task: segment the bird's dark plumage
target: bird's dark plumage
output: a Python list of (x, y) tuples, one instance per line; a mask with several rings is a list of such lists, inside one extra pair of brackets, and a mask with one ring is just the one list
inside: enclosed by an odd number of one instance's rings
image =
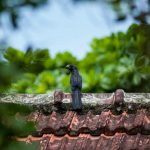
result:
[(67, 65), (66, 68), (71, 73), (70, 84), (72, 92), (72, 106), (74, 110), (78, 110), (82, 109), (81, 93), (82, 85), (82, 78), (79, 73), (77, 67), (73, 65)]

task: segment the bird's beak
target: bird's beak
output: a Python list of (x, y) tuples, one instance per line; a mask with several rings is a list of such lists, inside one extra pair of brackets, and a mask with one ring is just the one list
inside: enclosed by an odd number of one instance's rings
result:
[(69, 69), (69, 65), (65, 65), (67, 66), (64, 68)]

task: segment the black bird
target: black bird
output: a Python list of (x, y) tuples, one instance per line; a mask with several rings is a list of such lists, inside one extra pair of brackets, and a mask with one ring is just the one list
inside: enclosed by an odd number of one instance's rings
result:
[(68, 71), (68, 73), (71, 73), (70, 84), (72, 92), (72, 104), (73, 110), (81, 110), (82, 108), (81, 94), (82, 84), (82, 78), (79, 73), (77, 67), (71, 64), (69, 65), (67, 65), (66, 68)]

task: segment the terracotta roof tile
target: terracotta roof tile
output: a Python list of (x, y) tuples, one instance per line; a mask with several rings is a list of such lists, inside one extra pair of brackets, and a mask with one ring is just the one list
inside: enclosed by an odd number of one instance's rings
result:
[(149, 134), (150, 132), (150, 115), (145, 109), (141, 109), (136, 112), (136, 114), (129, 114), (125, 113), (125, 112), (119, 115), (115, 115), (110, 112), (111, 111), (103, 112), (99, 115), (95, 115), (90, 112), (86, 114), (82, 115), (75, 113), (77, 112), (69, 111), (65, 112), (67, 113), (62, 114), (54, 112), (51, 113), (53, 114), (47, 115), (47, 116), (41, 113), (37, 115), (36, 113), (31, 114), (29, 118), (29, 120), (35, 121), (36, 123), (37, 131), (43, 133), (41, 134), (48, 133), (52, 133), (56, 135), (61, 135), (66, 134), (73, 135), (77, 135), (81, 133), (89, 133), (92, 135), (99, 135), (103, 133), (106, 135), (112, 135), (116, 133), (117, 132), (125, 132), (129, 134), (135, 134), (140, 133)]
[[(62, 94), (55, 93), (56, 97), (54, 96), (55, 104), (46, 106), (48, 113), (44, 114), (45, 111), (40, 110), (31, 114), (28, 118), (29, 121), (34, 121), (36, 126), (37, 131), (34, 136), (29, 138), (19, 139), (21, 141), (34, 141), (41, 144), (40, 145), (41, 150), (150, 150), (150, 105), (148, 105), (149, 99), (150, 99), (149, 94), (143, 98), (146, 102), (145, 105), (142, 105), (141, 96), (137, 102), (137, 94), (130, 96), (131, 94), (125, 95), (125, 102), (122, 92), (118, 91), (109, 98), (103, 97), (105, 95), (88, 94), (84, 94), (83, 97), (84, 111), (79, 113), (70, 110), (70, 94), (64, 94), (62, 97)], [(61, 107), (60, 102), (64, 102), (61, 104), (67, 107)], [(89, 105), (84, 105), (88, 102), (90, 103), (90, 108)], [(52, 110), (53, 106), (58, 107), (53, 109)], [(93, 102), (91, 105), (91, 97)], [(148, 101), (144, 99), (147, 97)], [(101, 99), (98, 99), (100, 95)], [(61, 99), (56, 99), (57, 97)], [(97, 101), (94, 100), (97, 99)], [(45, 108), (45, 106), (42, 107)]]
[(106, 136), (103, 134), (102, 134), (99, 136), (92, 136), (89, 134), (79, 134), (79, 136), (73, 136), (73, 137), (66, 134), (67, 135), (61, 136), (56, 136), (53, 134), (44, 135), (41, 137), (37, 139), (36, 138), (34, 139), (33, 137), (33, 141), (39, 142), (41, 147), (41, 150), (149, 150), (150, 148), (150, 135), (143, 135), (139, 134), (135, 135), (129, 135), (125, 133), (116, 133), (115, 135), (111, 136)]

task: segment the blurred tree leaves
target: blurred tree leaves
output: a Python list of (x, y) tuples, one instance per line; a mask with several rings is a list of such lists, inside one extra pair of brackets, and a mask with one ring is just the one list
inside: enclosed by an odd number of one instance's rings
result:
[[(106, 0), (106, 3), (108, 3), (116, 13), (116, 21), (122, 21), (126, 20), (129, 16), (131, 17), (137, 21), (142, 24), (147, 24), (149, 23), (149, 19), (148, 18), (150, 15), (150, 2), (149, 0), (145, 1), (131, 0), (124, 0), (126, 1), (118, 0)], [(142, 6), (144, 7), (139, 7)]]
[[(101, 39), (95, 38), (91, 43), (91, 51), (80, 61), (75, 58), (70, 52), (58, 53), (55, 58), (51, 58), (49, 51), (45, 49), (30, 50), (25, 53), (18, 50), (12, 48), (8, 48), (4, 55), (5, 59), (7, 59), (9, 65), (13, 65), (17, 68), (22, 72), (21, 78), (16, 82), (14, 82), (9, 90), (10, 92), (29, 93), (43, 93), (48, 92), (57, 88), (60, 88), (66, 91), (70, 91), (69, 82), (69, 77), (65, 73), (64, 67), (68, 64), (74, 64), (78, 66), (81, 73), (83, 77), (83, 92), (110, 92), (118, 88), (122, 88), (130, 92), (149, 92), (150, 80), (149, 82), (150, 74), (150, 46), (149, 42), (150, 38), (150, 26), (145, 24), (139, 25), (133, 24), (126, 33), (120, 32)], [(8, 78), (11, 79), (11, 77)]]
[(12, 64), (18, 68), (18, 69), (22, 69), (24, 68), (21, 68), (25, 66), (24, 61), (24, 53), (23, 52), (16, 49), (10, 47), (10, 49), (9, 47), (5, 53), (4, 52), (4, 57), (8, 60), (10, 60), (8, 61), (12, 63), (10, 64)]
[[(97, 90), (102, 88), (103, 91), (111, 91), (115, 88), (122, 88), (126, 90), (127, 91), (133, 91), (133, 92), (137, 91), (141, 92), (142, 91), (144, 92), (149, 91), (150, 82), (149, 81), (150, 75), (149, 68), (148, 70), (150, 63), (150, 50), (149, 43), (150, 37), (147, 35), (149, 35), (150, 27), (149, 25), (137, 25), (133, 24), (129, 29), (125, 35), (124, 33), (112, 34), (111, 36), (101, 39), (94, 39), (91, 45), (93, 51), (89, 53), (85, 59), (92, 59), (91, 56), (94, 58), (94, 53), (95, 55), (95, 64), (99, 63), (98, 67), (100, 71), (99, 71), (101, 75), (99, 76), (103, 76), (102, 81), (100, 81), (100, 84)], [(147, 84), (143, 84), (147, 79)], [(146, 70), (143, 73), (142, 70)], [(84, 62), (84, 58), (82, 61)]]
[(0, 71), (1, 69), (0, 78), (0, 92), (7, 92), (7, 90), (11, 85), (11, 83), (16, 81), (18, 78), (20, 74), (20, 73), (12, 63), (2, 62), (1, 60), (0, 65)]
[[(103, 7), (103, 4), (105, 4), (108, 6), (110, 6), (109, 9), (113, 8), (112, 9), (116, 14), (116, 21), (122, 21), (126, 20), (129, 16), (131, 17), (140, 23), (145, 24), (149, 23), (150, 9), (150, 4), (149, 0), (145, 1), (131, 0), (121, 1), (123, 0), (108, 0), (104, 1), (96, 0), (70, 0), (74, 4), (82, 2), (83, 5), (83, 2), (97, 2), (98, 5)], [(33, 8), (39, 8), (39, 7), (44, 5), (45, 4), (49, 1), (51, 2), (51, 0), (2, 0), (0, 2), (0, 14), (4, 13), (5, 11), (9, 16), (9, 18), (10, 22), (14, 29), (15, 29), (19, 28), (19, 24), (18, 22), (21, 16), (20, 13), (22, 8), (29, 6)], [(60, 1), (60, 4), (64, 5), (65, 4)], [(139, 7), (141, 4), (141, 6), (143, 5), (145, 7)], [(106, 13), (107, 13), (109, 14), (110, 13), (106, 11)]]
[(18, 69), (26, 72), (35, 73), (39, 73), (46, 69), (50, 69), (54, 67), (53, 65), (53, 61), (50, 56), (49, 53), (48, 49), (41, 49), (43, 50), (37, 49), (36, 51), (32, 52), (32, 50), (30, 50), (25, 53), (22, 53), (24, 52), (18, 50), (11, 47), (9, 47), (4, 54), (4, 56), (11, 64), (15, 65)]
[[(17, 136), (27, 136), (27, 135), (32, 133), (35, 132), (35, 128), (33, 123), (31, 122), (27, 122), (25, 118), (24, 119), (25, 115), (29, 115), (30, 112), (31, 114), (32, 109), (26, 106), (24, 106), (16, 104), (10, 104), (4, 103), (6, 104), (1, 103), (0, 106), (0, 115), (1, 113), (0, 120), (0, 149), (7, 150), (12, 148), (12, 149), (16, 150), (20, 147), (21, 144), (15, 140), (12, 140)], [(33, 146), (30, 147), (24, 144), (24, 147), (28, 148), (33, 149)]]
[(55, 60), (55, 67), (64, 67), (68, 64), (77, 64), (77, 59), (69, 52), (67, 51), (63, 53), (57, 53), (54, 62)]
[(0, 14), (5, 12), (9, 14), (9, 18), (11, 19), (9, 19), (14, 29), (17, 29), (19, 24), (18, 25), (18, 21), (20, 17), (20, 12), (21, 8), (25, 7), (26, 6), (31, 6), (32, 8), (36, 8), (43, 5), (44, 4), (46, 4), (47, 0), (35, 0), (37, 1), (33, 0), (1, 0), (0, 3)]

